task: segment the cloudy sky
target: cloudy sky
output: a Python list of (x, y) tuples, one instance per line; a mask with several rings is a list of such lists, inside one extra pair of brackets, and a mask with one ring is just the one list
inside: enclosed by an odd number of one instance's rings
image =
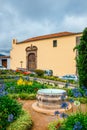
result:
[(0, 0), (0, 54), (3, 53), (9, 54), (9, 50), (11, 49), (11, 43), (13, 38), (15, 38), (19, 41), (21, 41), (27, 39), (31, 37), (38, 36), (46, 34), (55, 33), (64, 31), (79, 32), (83, 31), (84, 28), (87, 27), (87, 0)]

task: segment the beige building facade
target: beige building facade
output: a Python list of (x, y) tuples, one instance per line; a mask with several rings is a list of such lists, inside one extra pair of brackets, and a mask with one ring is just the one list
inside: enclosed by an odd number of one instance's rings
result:
[(23, 68), (27, 68), (29, 70), (33, 70), (37, 69), (48, 70), (48, 69), (53, 70), (53, 75), (57, 76), (61, 76), (67, 74), (76, 74), (76, 63), (75, 59), (76, 55), (76, 51), (73, 51), (74, 47), (79, 43), (82, 33), (63, 32), (62, 32), (60, 33), (52, 34), (41, 36), (36, 37), (25, 40), (26, 41), (19, 42), (15, 39), (13, 39), (12, 44), (12, 48), (10, 53), (11, 61), (11, 69)]

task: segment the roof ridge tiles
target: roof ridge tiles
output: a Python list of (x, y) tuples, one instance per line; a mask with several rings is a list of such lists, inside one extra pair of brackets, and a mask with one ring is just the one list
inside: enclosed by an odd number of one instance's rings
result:
[(33, 37), (20, 42), (16, 42), (19, 43), (24, 43), (34, 41), (40, 40), (53, 38), (66, 36), (78, 34), (82, 33), (81, 32), (77, 33), (73, 32), (69, 32), (65, 31), (66, 32), (62, 32), (50, 34), (39, 36)]

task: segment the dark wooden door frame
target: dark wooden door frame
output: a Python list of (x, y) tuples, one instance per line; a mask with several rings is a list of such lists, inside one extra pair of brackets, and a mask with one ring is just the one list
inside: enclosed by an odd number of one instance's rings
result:
[(7, 68), (7, 59), (2, 59), (2, 66), (3, 66)]
[[(31, 46), (27, 47), (26, 50), (26, 68), (29, 70), (33, 70), (31, 69), (35, 70), (37, 67), (37, 47), (32, 45), (31, 43)], [(35, 66), (34, 64), (35, 67), (30, 69), (29, 66), (29, 55), (31, 55), (32, 53), (35, 57), (35, 62), (34, 60)], [(32, 63), (33, 63), (33, 62), (32, 61)]]

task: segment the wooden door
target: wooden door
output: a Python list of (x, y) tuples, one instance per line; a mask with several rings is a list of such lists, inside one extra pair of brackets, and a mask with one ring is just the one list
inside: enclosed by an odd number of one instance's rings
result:
[(34, 53), (30, 53), (28, 57), (28, 69), (31, 70), (35, 70), (36, 68), (36, 61), (35, 54)]
[(2, 67), (3, 65), (6, 69), (7, 67), (7, 59), (2, 59)]

